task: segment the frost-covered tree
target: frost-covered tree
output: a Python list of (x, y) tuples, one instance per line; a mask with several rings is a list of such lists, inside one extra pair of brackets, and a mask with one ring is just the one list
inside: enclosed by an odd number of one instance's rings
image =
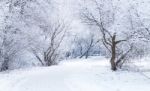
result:
[[(7, 0), (5, 1), (1, 1), (0, 8), (1, 16), (2, 16), (0, 20), (1, 25), (0, 28), (1, 29), (0, 34), (1, 37), (0, 42), (1, 48), (0, 46), (1, 52), (0, 51), (1, 55), (0, 54), (1, 60), (1, 64), (0, 68), (2, 72), (3, 71), (9, 69), (11, 64), (13, 64), (14, 60), (18, 60), (22, 55), (29, 55), (23, 53), (28, 53), (30, 52), (30, 56), (35, 55), (35, 51), (39, 53), (39, 51), (44, 50), (44, 60), (46, 60), (44, 64), (48, 65), (55, 64), (50, 62), (49, 60), (55, 60), (59, 54), (58, 51), (56, 54), (56, 50), (60, 45), (61, 41), (62, 41), (65, 34), (66, 28), (67, 28), (63, 22), (58, 19), (58, 21), (55, 19), (57, 15), (54, 8), (52, 3), (51, 0)], [(44, 43), (42, 44), (44, 45), (40, 46), (40, 50), (36, 47), (41, 44)], [(57, 22), (52, 23), (52, 21), (57, 21)], [(36, 42), (38, 45), (35, 46)], [(56, 39), (61, 39), (60, 41)], [(32, 55), (31, 54), (32, 52), (34, 54)], [(19, 60), (20, 61), (24, 59)], [(40, 61), (39, 58), (38, 61)], [(37, 59), (37, 54), (36, 57)]]
[(0, 9), (2, 14), (1, 20), (0, 37), (1, 35), (0, 40), (0, 46), (1, 44), (0, 51), (0, 55), (1, 63), (0, 70), (3, 71), (8, 70), (11, 62), (14, 60), (15, 60), (17, 54), (20, 53), (25, 46), (23, 39), (23, 35), (22, 32), (19, 27), (21, 26), (18, 26), (22, 24), (22, 23), (19, 19), (18, 15), (19, 16), (20, 15), (17, 10), (15, 10), (13, 6), (16, 6), (13, 4), (13, 0), (7, 0), (9, 1), (5, 0), (7, 1), (1, 1), (1, 5), (2, 4)]
[(94, 37), (97, 37), (93, 35), (95, 34), (89, 33), (91, 34), (87, 34), (85, 37), (78, 35), (76, 35), (74, 39), (72, 44), (73, 46), (72, 50), (71, 48), (72, 52), (71, 53), (72, 57), (74, 57), (77, 58), (75, 57), (81, 58), (86, 57), (84, 58), (88, 58), (88, 57), (93, 55), (96, 51), (95, 49), (100, 41), (100, 40)]
[[(109, 0), (90, 0), (87, 5), (83, 6), (83, 7), (81, 11), (81, 18), (85, 23), (94, 27), (100, 32), (100, 36), (103, 44), (108, 51), (109, 51), (110, 55), (110, 57), (111, 69), (115, 71), (116, 70), (118, 69), (116, 68), (124, 63), (124, 60), (132, 49), (133, 49), (133, 45), (130, 41), (132, 38), (135, 32), (123, 26), (125, 23), (129, 23), (126, 21), (126, 17), (124, 21), (122, 21), (122, 18), (126, 16), (122, 15), (119, 15), (118, 12), (120, 12), (119, 7), (115, 5), (115, 4), (113, 1)], [(86, 2), (85, 0), (84, 2)]]
[(42, 35), (35, 39), (37, 40), (36, 43), (35, 42), (32, 46), (31, 44), (31, 49), (36, 58), (38, 59), (43, 66), (49, 66), (57, 64), (58, 60), (59, 62), (60, 51), (61, 43), (62, 43), (68, 29), (68, 27), (65, 23), (64, 25), (64, 22), (57, 22), (46, 26), (45, 24), (42, 26), (39, 27), (42, 29)]

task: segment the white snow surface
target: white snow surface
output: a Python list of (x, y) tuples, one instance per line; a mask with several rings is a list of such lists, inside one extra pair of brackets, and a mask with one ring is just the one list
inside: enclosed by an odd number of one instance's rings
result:
[(30, 69), (15, 70), (15, 71), (0, 73), (0, 91), (150, 91), (150, 79), (148, 79), (142, 75), (141, 75), (137, 72), (122, 71), (120, 70), (116, 72), (114, 72), (110, 70), (109, 61), (105, 59), (102, 57), (94, 57), (96, 58), (82, 59), (78, 59), (62, 61), (59, 65), (50, 67), (39, 67)]

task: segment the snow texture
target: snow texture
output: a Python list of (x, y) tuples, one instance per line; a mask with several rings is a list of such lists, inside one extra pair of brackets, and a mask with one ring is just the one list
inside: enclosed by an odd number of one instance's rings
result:
[[(149, 91), (150, 87), (150, 79), (148, 79), (142, 75), (137, 72), (133, 72), (123, 71), (112, 72), (109, 68), (108, 60), (107, 60), (102, 57), (94, 57), (96, 58), (85, 59), (87, 60), (83, 59), (69, 60), (63, 61), (57, 66), (48, 67), (34, 68), (31, 70), (25, 69), (27, 70), (18, 70), (11, 72), (5, 72), (0, 74), (0, 91)], [(150, 74), (145, 74), (149, 75), (150, 77)]]

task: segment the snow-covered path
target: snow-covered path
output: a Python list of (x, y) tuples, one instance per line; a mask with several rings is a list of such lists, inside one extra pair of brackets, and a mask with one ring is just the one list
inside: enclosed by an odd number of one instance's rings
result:
[(8, 73), (1, 73), (0, 76), (0, 91), (150, 91), (150, 80), (149, 80), (138, 73), (123, 71), (114, 72), (110, 71), (108, 61), (104, 59), (100, 58), (96, 59), (82, 60), (78, 60), (74, 61), (74, 60), (67, 62), (62, 62), (60, 65), (51, 67), (35, 68), (29, 71), (30, 70), (25, 70), (15, 71)]

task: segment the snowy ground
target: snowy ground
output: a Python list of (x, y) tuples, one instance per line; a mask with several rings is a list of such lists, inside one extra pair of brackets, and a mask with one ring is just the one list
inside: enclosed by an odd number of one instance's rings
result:
[(137, 72), (133, 72), (123, 71), (112, 72), (109, 68), (109, 64), (107, 60), (102, 58), (90, 58), (92, 59), (84, 60), (73, 60), (61, 62), (60, 65), (51, 67), (33, 68), (33, 69), (29, 71), (28, 69), (24, 70), (18, 70), (11, 72), (0, 73), (0, 91), (150, 91), (150, 79), (148, 79), (142, 75)]

